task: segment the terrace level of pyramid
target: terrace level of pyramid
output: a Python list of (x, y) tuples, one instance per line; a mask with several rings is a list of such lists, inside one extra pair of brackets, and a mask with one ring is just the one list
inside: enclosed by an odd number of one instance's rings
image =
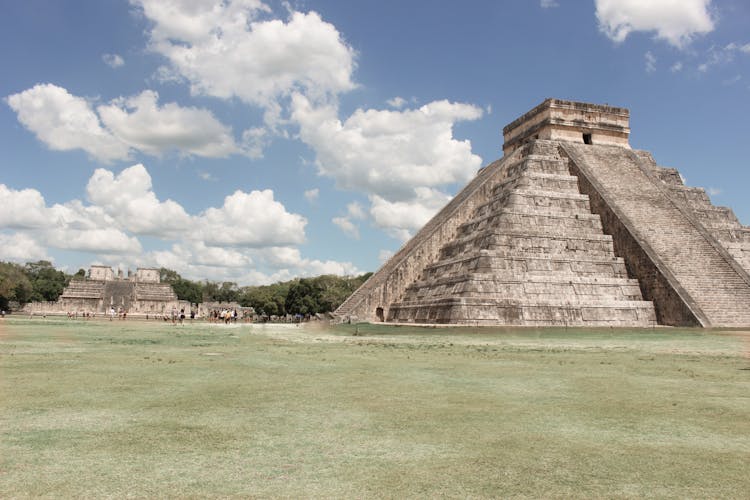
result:
[(476, 177), (335, 312), (341, 321), (384, 321), (400, 323), (431, 323), (534, 326), (652, 326), (657, 324), (703, 326), (749, 326), (750, 320), (750, 229), (741, 225), (729, 208), (713, 206), (703, 190), (684, 186), (676, 169), (659, 167), (648, 152), (632, 150), (629, 145), (629, 113), (627, 109), (550, 98), (504, 128), (504, 157), (480, 170)]

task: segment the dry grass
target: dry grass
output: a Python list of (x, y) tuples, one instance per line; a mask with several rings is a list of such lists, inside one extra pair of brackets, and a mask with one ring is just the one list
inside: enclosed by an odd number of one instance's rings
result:
[(167, 325), (156, 323), (5, 319), (0, 326), (0, 497), (461, 497), (705, 497), (746, 498), (750, 492), (750, 364), (747, 333), (680, 330), (498, 330), (390, 328), (366, 325), (331, 328), (280, 326)]

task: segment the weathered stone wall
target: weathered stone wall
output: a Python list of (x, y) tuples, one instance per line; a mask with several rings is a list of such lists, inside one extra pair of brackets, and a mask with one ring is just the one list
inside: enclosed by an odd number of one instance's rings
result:
[[(691, 318), (684, 313), (686, 308), (702, 326), (738, 326), (750, 324), (750, 276), (684, 205), (673, 198), (668, 190), (648, 165), (643, 164), (642, 156), (624, 148), (603, 146), (588, 146), (559, 142), (562, 149), (589, 184), (582, 188), (596, 191), (613, 216), (604, 216), (612, 226), (606, 230), (612, 232), (631, 271), (640, 280), (645, 295), (653, 297), (661, 322), (668, 324), (690, 324)], [(674, 302), (678, 297), (682, 302), (682, 306)], [(606, 214), (606, 209), (600, 205), (599, 210)]]
[(407, 286), (414, 282), (427, 264), (434, 261), (442, 246), (452, 239), (459, 225), (468, 220), (475, 207), (485, 202), (491, 195), (493, 186), (502, 180), (502, 176), (508, 173), (503, 167), (510, 163), (517, 162), (521, 156), (521, 150), (487, 166), (480, 170), (475, 178), (460, 192), (382, 267), (374, 274), (337, 309), (335, 315), (341, 320), (382, 321), (387, 317), (390, 304), (400, 300)]
[(583, 143), (583, 133), (589, 134), (593, 144), (607, 144), (628, 147), (629, 125), (629, 111), (623, 108), (553, 99), (548, 99), (508, 125), (503, 130), (504, 139), (503, 152), (508, 154), (530, 140), (558, 140)]
[[(605, 201), (600, 193), (603, 189), (589, 171), (581, 168), (575, 161), (570, 161), (571, 173), (578, 178), (580, 192), (589, 196), (592, 213), (599, 215), (605, 233), (612, 236), (616, 256), (625, 256), (625, 265), (629, 276), (638, 279), (643, 298), (653, 302), (658, 323), (663, 325), (686, 326), (700, 326), (701, 322), (680, 295), (678, 284), (673, 284), (674, 280), (669, 280), (660, 269), (654, 252), (644, 245), (631, 231), (632, 224), (627, 224), (625, 217), (617, 208), (610, 205)], [(561, 148), (564, 155), (565, 149)]]
[(138, 268), (135, 277), (137, 281), (141, 282), (145, 282), (160, 283), (160, 274), (159, 269), (153, 268)]

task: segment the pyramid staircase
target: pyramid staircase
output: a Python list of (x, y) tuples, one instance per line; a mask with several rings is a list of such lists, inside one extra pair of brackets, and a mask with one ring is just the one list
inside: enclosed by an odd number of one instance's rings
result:
[[(623, 147), (587, 145), (561, 142), (560, 146), (577, 171), (591, 183), (608, 208), (613, 211), (624, 228), (636, 241), (654, 267), (654, 272), (632, 272), (644, 281), (655, 272), (664, 277), (664, 282), (674, 290), (699, 325), (706, 327), (750, 325), (750, 275), (722, 243), (721, 239), (738, 238), (733, 243), (742, 251), (747, 232), (726, 210), (712, 206), (707, 198), (701, 200), (700, 192), (675, 182), (675, 172), (659, 170), (649, 156)], [(637, 266), (642, 259), (631, 255), (630, 260)], [(610, 233), (623, 232), (611, 228)], [(654, 288), (646, 283), (645, 289)]]
[(560, 157), (554, 144), (540, 141), (527, 145), (517, 161), (508, 165), (505, 178), (494, 186), (488, 201), (476, 207), (470, 219), (458, 227), (455, 237), (443, 246), (436, 261), (426, 266), (418, 279), (406, 289), (403, 298), (390, 306), (387, 321), (409, 323), (499, 324), (526, 326), (554, 325), (569, 326), (654, 326), (655, 318), (653, 304), (643, 300), (638, 282), (628, 278), (623, 260), (615, 256), (611, 236), (603, 234), (600, 217), (591, 213), (588, 196), (579, 193), (578, 179), (570, 174), (567, 160)]

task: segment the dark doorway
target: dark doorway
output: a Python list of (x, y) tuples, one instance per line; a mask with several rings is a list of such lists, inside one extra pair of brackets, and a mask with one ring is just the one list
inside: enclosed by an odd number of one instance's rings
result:
[(378, 307), (376, 310), (376, 315), (378, 319), (380, 322), (384, 322), (384, 311), (382, 307)]
[(588, 133), (583, 133), (583, 141), (584, 143), (589, 145), (593, 144), (592, 141), (592, 134)]

